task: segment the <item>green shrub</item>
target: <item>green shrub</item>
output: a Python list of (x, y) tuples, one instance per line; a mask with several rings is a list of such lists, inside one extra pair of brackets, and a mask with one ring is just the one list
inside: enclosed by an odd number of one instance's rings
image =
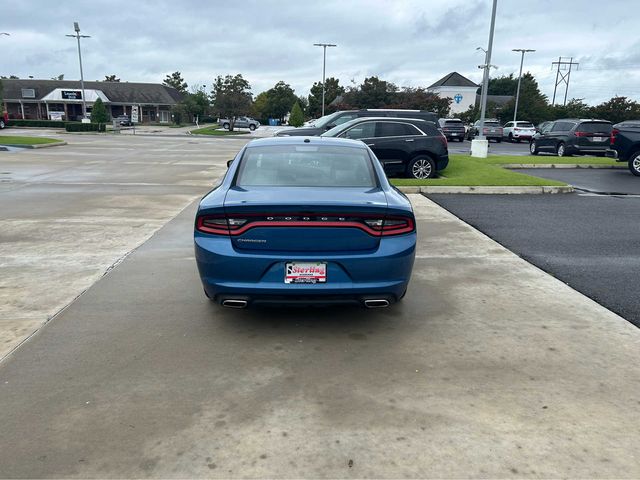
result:
[(303, 125), (304, 121), (304, 116), (301, 107), (297, 101), (293, 106), (290, 113), (289, 122), (288, 122), (290, 126), (299, 127)]
[(65, 128), (65, 126), (68, 122), (61, 121), (47, 120), (33, 120), (13, 119), (9, 119), (8, 125), (11, 126), (36, 127), (57, 128)]
[(92, 131), (101, 132), (106, 132), (106, 125), (104, 124), (87, 123), (73, 122), (68, 122), (65, 127), (66, 131), (71, 132), (88, 132)]

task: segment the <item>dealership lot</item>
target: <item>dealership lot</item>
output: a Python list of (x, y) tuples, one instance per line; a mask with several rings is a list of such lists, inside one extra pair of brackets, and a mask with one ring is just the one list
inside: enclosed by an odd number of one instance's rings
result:
[(508, 251), (424, 197), (411, 196), (418, 217), (419, 247), (408, 297), (391, 309), (221, 309), (204, 298), (193, 258), (192, 227), (197, 200), (225, 170), (225, 162), (245, 143), (243, 139), (72, 137), (69, 146), (1, 156), (6, 181), (0, 183), (2, 238), (2, 304), (15, 298), (1, 313), (6, 326), (22, 323), (28, 333), (87, 288), (83, 294), (0, 363), (0, 425), (0, 477), (182, 477), (189, 476), (242, 477), (499, 477), (510, 476), (639, 477), (640, 469), (636, 455), (638, 414), (640, 335), (633, 325)]

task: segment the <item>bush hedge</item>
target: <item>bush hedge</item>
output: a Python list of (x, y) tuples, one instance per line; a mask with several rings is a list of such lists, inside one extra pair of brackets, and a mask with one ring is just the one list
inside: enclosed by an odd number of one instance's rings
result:
[(106, 130), (106, 125), (104, 124), (85, 123), (73, 122), (67, 122), (65, 126), (66, 131), (71, 132), (90, 132), (88, 131), (105, 132)]
[(9, 119), (8, 126), (38, 127), (57, 128), (65, 128), (66, 124), (71, 122), (58, 121), (50, 120), (33, 120), (13, 119)]

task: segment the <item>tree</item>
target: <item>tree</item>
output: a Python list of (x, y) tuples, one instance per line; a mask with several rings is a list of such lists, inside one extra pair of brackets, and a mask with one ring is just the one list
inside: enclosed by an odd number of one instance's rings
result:
[[(308, 98), (308, 106), (307, 114), (311, 117), (320, 117), (322, 110), (322, 82), (315, 82), (311, 88)], [(345, 91), (344, 87), (339, 85), (339, 80), (333, 77), (325, 79), (326, 90), (325, 88), (325, 110), (329, 109), (329, 105), (340, 95), (343, 95)]]
[(116, 78), (118, 77), (114, 74), (115, 75), (106, 75), (104, 81), (109, 82), (120, 82), (120, 78)]
[[(547, 96), (541, 93), (537, 82), (532, 74), (528, 72), (522, 75), (517, 117), (520, 120), (536, 123), (549, 119), (549, 108)], [(517, 86), (517, 78), (513, 78), (513, 75), (509, 75), (490, 80), (494, 82), (494, 86), (489, 88), (489, 94), (493, 95), (497, 91), (496, 95), (513, 95), (514, 98), (504, 105), (497, 113), (497, 117), (504, 122), (512, 120), (515, 108), (515, 97)]]
[(395, 99), (395, 95), (399, 88), (393, 83), (382, 80), (380, 80), (376, 75), (365, 79), (361, 85), (355, 87), (351, 87), (345, 94), (343, 103), (354, 108), (382, 108), (393, 103)]
[(182, 103), (185, 116), (192, 119), (195, 117), (201, 117), (206, 115), (210, 112), (211, 106), (210, 98), (209, 97), (204, 89), (193, 89), (192, 93), (185, 94)]
[(297, 100), (294, 90), (289, 85), (282, 81), (278, 81), (276, 85), (267, 91), (267, 96), (266, 113), (269, 117), (283, 120), (284, 116), (290, 111), (291, 107)]
[(636, 119), (640, 118), (640, 104), (623, 96), (616, 96), (592, 108), (592, 116), (599, 119), (609, 120), (614, 124), (627, 120)]
[(573, 98), (565, 105), (550, 105), (547, 110), (548, 111), (546, 120), (554, 120), (562, 118), (586, 118), (593, 115), (592, 108), (580, 99)]
[(291, 109), (289, 120), (289, 125), (296, 127), (302, 126), (304, 122), (304, 115), (302, 110), (297, 100)]
[(179, 71), (176, 71), (171, 74), (166, 76), (163, 82), (164, 85), (169, 86), (174, 88), (178, 91), (182, 93), (186, 93), (188, 85), (184, 80)]
[(99, 125), (104, 124), (109, 120), (109, 116), (105, 106), (100, 97), (94, 102), (91, 114), (91, 122), (99, 124)]
[(451, 103), (452, 99), (448, 97), (440, 97), (434, 93), (428, 92), (423, 87), (403, 87), (400, 92), (396, 92), (394, 101), (390, 104), (385, 106), (389, 108), (408, 109), (427, 110), (437, 113), (439, 117), (446, 117), (449, 113)]
[(248, 81), (243, 78), (241, 74), (236, 74), (235, 76), (227, 75), (223, 77), (219, 76), (215, 79), (212, 92), (213, 107), (219, 117), (228, 119), (230, 124), (229, 130), (233, 131), (236, 116), (245, 115), (251, 111), (252, 103), (251, 87)]
[(59, 81), (64, 80), (64, 74), (60, 74), (60, 75), (52, 77), (51, 80), (57, 80)]
[(266, 114), (266, 108), (268, 100), (268, 95), (266, 91), (258, 94), (253, 102), (251, 112), (251, 116), (257, 119), (266, 124), (268, 120), (268, 116)]

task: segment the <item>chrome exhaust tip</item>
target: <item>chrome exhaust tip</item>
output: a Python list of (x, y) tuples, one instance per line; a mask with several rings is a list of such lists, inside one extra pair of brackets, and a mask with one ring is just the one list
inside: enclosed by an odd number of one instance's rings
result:
[(248, 303), (246, 300), (238, 299), (226, 299), (221, 302), (222, 306), (229, 308), (231, 308), (242, 309), (247, 307)]
[(386, 299), (368, 299), (364, 301), (364, 305), (368, 308), (384, 308), (389, 306), (390, 302)]

